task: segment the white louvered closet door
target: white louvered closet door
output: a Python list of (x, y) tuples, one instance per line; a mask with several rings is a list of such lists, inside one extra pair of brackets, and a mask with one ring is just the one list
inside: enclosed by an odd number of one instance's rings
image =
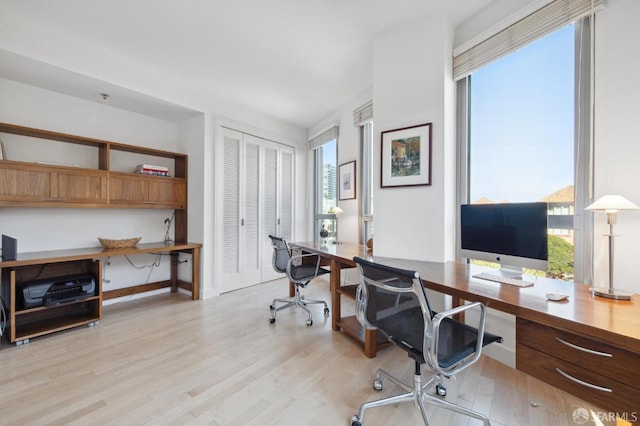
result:
[(244, 143), (243, 186), (244, 190), (243, 205), (241, 211), (241, 216), (242, 252), (241, 258), (243, 263), (244, 274), (242, 287), (259, 283), (263, 280), (261, 274), (262, 268), (261, 261), (262, 257), (261, 236), (261, 164), (262, 140), (251, 135), (244, 135)]
[(294, 200), (294, 148), (282, 145), (280, 147), (279, 176), (278, 213), (279, 233), (290, 242), (293, 237), (293, 222)]
[(272, 249), (269, 234), (282, 236), (290, 241), (293, 233), (293, 171), (294, 149), (277, 143), (225, 128), (223, 132), (224, 136), (224, 177), (223, 181), (224, 205), (223, 244), (223, 275), (222, 292), (229, 291), (282, 277), (272, 269)]
[(229, 291), (237, 288), (241, 280), (240, 257), (240, 206), (240, 187), (241, 153), (242, 133), (224, 129), (224, 154), (223, 195), (224, 204), (223, 209), (223, 249), (222, 262), (223, 276), (222, 291)]
[(267, 281), (282, 277), (282, 275), (275, 272), (272, 266), (273, 249), (268, 235), (276, 235), (284, 238), (288, 241), (292, 241), (293, 235), (293, 177), (294, 149), (288, 146), (265, 140), (263, 147), (264, 158), (263, 165), (264, 174), (263, 179), (263, 241), (262, 280)]
[(273, 249), (268, 235), (273, 235), (280, 236), (278, 226), (278, 144), (271, 142), (265, 142), (264, 147), (264, 159), (263, 168), (264, 172), (263, 185), (263, 227), (262, 244), (263, 248), (262, 265), (262, 270), (263, 282), (282, 277), (282, 274), (278, 274), (272, 267), (272, 263)]

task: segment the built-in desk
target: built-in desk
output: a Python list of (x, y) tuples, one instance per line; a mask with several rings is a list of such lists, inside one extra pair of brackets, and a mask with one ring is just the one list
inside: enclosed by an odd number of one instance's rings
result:
[[(334, 330), (342, 330), (362, 342), (367, 356), (375, 356), (379, 338), (374, 330), (363, 331), (350, 317), (342, 318), (340, 310), (340, 294), (352, 294), (352, 289), (343, 289), (340, 284), (340, 268), (355, 266), (352, 256), (358, 256), (391, 266), (418, 271), (426, 288), (454, 296), (454, 301), (460, 300), (479, 301), (491, 308), (514, 315), (516, 319), (516, 368), (607, 410), (623, 413), (637, 413), (640, 409), (640, 296), (634, 296), (631, 301), (619, 301), (592, 296), (588, 286), (544, 278), (535, 278), (533, 287), (523, 288), (473, 278), (472, 275), (480, 269), (472, 265), (454, 262), (438, 263), (375, 257), (367, 254), (365, 246), (353, 244), (342, 244), (325, 246), (312, 242), (290, 244), (299, 250), (320, 254), (331, 267), (332, 323)], [(570, 298), (563, 302), (547, 301), (545, 295), (550, 292), (567, 294)]]
[[(199, 298), (200, 250), (202, 245), (198, 243), (187, 243), (162, 242), (140, 244), (134, 247), (109, 249), (99, 247), (19, 253), (16, 260), (0, 261), (0, 281), (4, 287), (2, 293), (9, 310), (8, 314), (9, 340), (14, 343), (28, 342), (30, 338), (82, 325), (93, 325), (101, 319), (103, 300), (169, 287), (173, 293), (181, 288), (191, 291), (193, 301)], [(79, 273), (90, 273), (96, 278), (96, 291), (93, 297), (53, 307), (40, 307), (28, 309), (17, 309), (16, 283), (23, 280), (30, 280), (61, 276)], [(169, 280), (150, 283), (109, 291), (103, 293), (101, 289), (102, 277), (102, 259), (112, 257), (144, 253), (169, 253), (176, 256), (176, 261), (171, 261), (171, 276)], [(191, 253), (191, 282), (186, 282), (178, 279), (177, 266), (177, 257), (179, 252)]]

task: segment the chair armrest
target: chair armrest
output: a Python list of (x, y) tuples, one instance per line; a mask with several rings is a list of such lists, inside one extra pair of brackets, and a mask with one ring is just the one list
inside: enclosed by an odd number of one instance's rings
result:
[[(428, 354), (437, 373), (441, 374), (446, 377), (452, 376), (478, 360), (480, 356), (483, 345), (483, 339), (485, 326), (486, 306), (480, 302), (473, 302), (473, 303), (462, 305), (437, 314), (432, 319), (430, 332), (431, 336), (429, 348), (424, 348), (423, 351)], [(437, 355), (438, 351), (440, 325), (443, 320), (470, 309), (480, 307), (480, 317), (477, 326), (471, 324), (467, 324), (478, 329), (477, 330), (476, 345), (473, 357), (466, 359), (450, 368), (446, 369), (442, 368), (439, 364)]]

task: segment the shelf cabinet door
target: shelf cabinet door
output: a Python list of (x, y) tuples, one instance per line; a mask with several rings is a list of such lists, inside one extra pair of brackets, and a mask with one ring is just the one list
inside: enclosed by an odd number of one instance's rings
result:
[(105, 173), (97, 172), (88, 172), (84, 170), (80, 172), (72, 171), (61, 171), (52, 173), (52, 198), (62, 200), (73, 203), (106, 203), (106, 195), (107, 179)]
[(109, 204), (124, 207), (165, 208), (176, 208), (180, 209), (185, 208), (186, 202), (186, 180), (178, 178), (156, 177), (150, 177), (123, 173), (123, 174), (110, 173), (109, 182)]
[(33, 164), (17, 162), (8, 162), (2, 161), (0, 165), (0, 205), (14, 205), (19, 202), (22, 207), (32, 204), (43, 207), (45, 203), (51, 205), (84, 205), (88, 204), (101, 205), (106, 204), (107, 181), (107, 173), (103, 171)]
[(186, 194), (186, 184), (184, 179), (177, 179), (158, 178), (149, 181), (149, 196), (148, 200), (157, 204), (170, 206), (174, 208), (185, 208)]

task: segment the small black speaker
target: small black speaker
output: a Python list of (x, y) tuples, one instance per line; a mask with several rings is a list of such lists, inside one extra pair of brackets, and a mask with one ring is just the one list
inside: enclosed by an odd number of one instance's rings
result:
[(17, 239), (8, 236), (3, 234), (2, 237), (2, 260), (6, 261), (11, 260), (17, 260)]

